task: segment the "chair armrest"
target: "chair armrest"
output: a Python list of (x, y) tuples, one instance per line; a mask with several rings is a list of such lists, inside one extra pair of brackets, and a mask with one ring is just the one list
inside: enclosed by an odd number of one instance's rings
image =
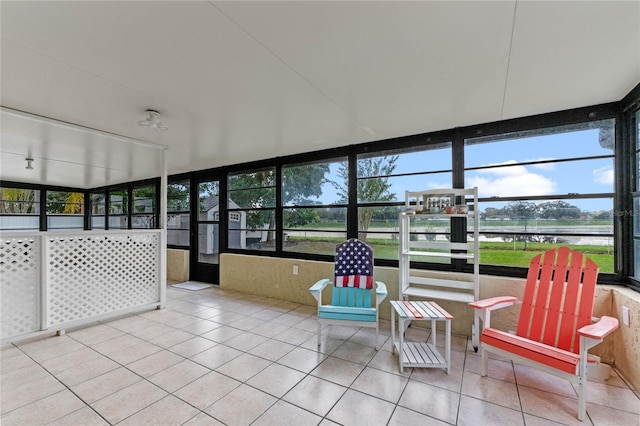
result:
[(485, 310), (486, 309), (491, 309), (489, 310), (497, 309), (513, 305), (517, 302), (517, 298), (513, 296), (499, 296), (469, 303), (469, 306), (475, 309)]
[(313, 285), (313, 286), (308, 289), (312, 293), (318, 293), (322, 291), (330, 281), (329, 279), (322, 279), (318, 281)]
[(318, 305), (318, 309), (319, 309), (322, 303), (322, 290), (330, 283), (330, 279), (322, 279), (318, 281), (313, 285), (313, 286), (309, 288), (309, 290), (314, 298), (316, 299)]
[(615, 318), (607, 316), (603, 316), (597, 323), (584, 326), (578, 330), (579, 334), (587, 338), (598, 340), (602, 340), (608, 335), (618, 328), (619, 324), (618, 320)]
[(387, 291), (386, 285), (382, 282), (378, 281), (376, 281), (376, 296), (383, 296), (383, 298), (386, 298), (387, 294), (388, 294)]

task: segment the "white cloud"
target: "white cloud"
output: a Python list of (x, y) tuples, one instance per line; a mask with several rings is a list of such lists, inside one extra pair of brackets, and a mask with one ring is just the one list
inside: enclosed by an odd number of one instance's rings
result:
[(608, 166), (605, 166), (600, 168), (593, 170), (594, 181), (603, 184), (612, 185), (614, 181), (614, 172), (612, 167)]
[[(534, 173), (530, 171), (524, 166), (512, 166), (492, 169), (479, 170), (476, 175), (472, 176), (467, 179), (467, 186), (477, 186), (479, 191), (479, 196), (499, 196), (528, 195), (542, 195), (556, 193), (556, 183), (552, 180), (540, 174)], [(514, 161), (509, 161), (499, 164), (506, 165), (515, 163)]]

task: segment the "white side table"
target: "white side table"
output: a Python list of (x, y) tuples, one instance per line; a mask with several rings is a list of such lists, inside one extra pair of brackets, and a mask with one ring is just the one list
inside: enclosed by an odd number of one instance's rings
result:
[[(434, 302), (418, 301), (390, 301), (392, 307), (391, 315), (392, 353), (399, 353), (400, 373), (405, 367), (443, 368), (449, 375), (450, 363), (451, 333), (451, 321), (454, 317)], [(404, 342), (404, 332), (409, 325), (411, 321), (426, 321), (431, 320), (431, 343)], [(445, 356), (443, 357), (436, 347), (436, 321), (445, 321)], [(399, 343), (396, 340), (395, 318), (397, 314), (399, 321)]]

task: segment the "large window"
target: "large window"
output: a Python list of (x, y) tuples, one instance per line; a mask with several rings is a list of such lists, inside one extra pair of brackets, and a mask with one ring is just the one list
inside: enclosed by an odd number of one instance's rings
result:
[(614, 235), (613, 228), (614, 192), (615, 121), (611, 119), (567, 126), (469, 139), (465, 140), (465, 187), (478, 187), (479, 195), (481, 264), (526, 267), (533, 252), (539, 252), (555, 246), (568, 245), (587, 254), (599, 265), (601, 272), (614, 273)]
[(40, 190), (8, 187), (0, 187), (0, 229), (5, 230), (39, 230), (40, 201)]
[(167, 187), (167, 210), (168, 214), (167, 221), (167, 244), (171, 246), (184, 247), (188, 248), (190, 244), (190, 195), (189, 197), (190, 185), (189, 180), (183, 180), (171, 183)]
[(128, 196), (129, 192), (127, 188), (117, 188), (109, 191), (108, 203), (109, 215), (109, 229), (128, 229), (128, 223), (129, 201)]
[(275, 167), (267, 168), (228, 175), (228, 247), (235, 249), (245, 249), (269, 251), (275, 251), (275, 224), (276, 186)]
[(91, 213), (91, 229), (105, 229), (105, 225), (106, 199), (105, 191), (99, 191), (90, 193)]
[(636, 179), (632, 186), (635, 190), (632, 194), (633, 206), (633, 241), (634, 259), (633, 264), (634, 272), (633, 277), (638, 281), (640, 281), (640, 109), (632, 115), (632, 140), (635, 140), (634, 148), (635, 154), (635, 159), (634, 163)]
[[(452, 186), (452, 146), (450, 142), (423, 147), (357, 155), (357, 202), (358, 236), (361, 240), (366, 241), (373, 247), (376, 259), (398, 259), (398, 213), (404, 207), (405, 190), (416, 191), (437, 188), (447, 188)], [(445, 230), (433, 228), (424, 237), (434, 238), (438, 232), (442, 233)]]
[(46, 191), (46, 198), (47, 230), (64, 229), (84, 229), (84, 194), (80, 192), (52, 191)]
[(132, 205), (133, 207), (131, 213), (131, 228), (136, 229), (151, 229), (156, 228), (156, 216), (157, 212), (156, 203), (156, 185), (147, 185), (140, 187), (134, 187), (132, 190)]
[(333, 254), (335, 250), (335, 245), (345, 240), (347, 236), (347, 199), (348, 165), (346, 157), (323, 161), (303, 164), (284, 165), (282, 169), (283, 239), (283, 251), (318, 254)]

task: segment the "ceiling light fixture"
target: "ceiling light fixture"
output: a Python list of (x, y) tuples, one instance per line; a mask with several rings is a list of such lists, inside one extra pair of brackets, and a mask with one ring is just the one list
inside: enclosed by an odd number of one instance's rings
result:
[(33, 163), (34, 159), (30, 157), (25, 158), (25, 159), (27, 162), (27, 166), (24, 168), (28, 170), (33, 170), (32, 161)]
[(147, 110), (147, 119), (140, 121), (138, 121), (138, 125), (142, 127), (147, 128), (158, 131), (165, 131), (169, 128), (163, 125), (160, 119), (160, 112), (153, 110)]

